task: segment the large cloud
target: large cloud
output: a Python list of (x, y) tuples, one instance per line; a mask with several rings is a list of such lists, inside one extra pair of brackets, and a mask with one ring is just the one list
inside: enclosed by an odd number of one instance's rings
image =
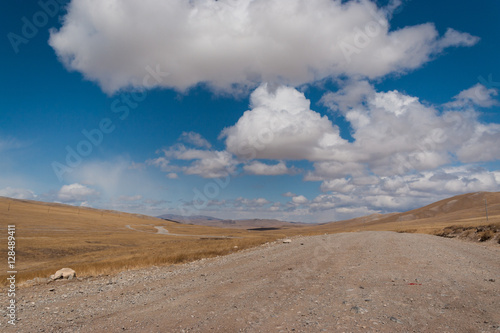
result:
[[(334, 111), (341, 113), (351, 124), (354, 141), (349, 147), (350, 154), (356, 154), (349, 162), (354, 163), (363, 163), (375, 174), (387, 176), (397, 174), (404, 174), (413, 170), (431, 170), (454, 161), (468, 163), (498, 160), (498, 145), (494, 144), (500, 136), (500, 125), (492, 123), (486, 125), (478, 120), (479, 113), (471, 107), (449, 109), (446, 103), (443, 111), (438, 107), (421, 103), (417, 98), (395, 91), (377, 92), (366, 82), (355, 82), (336, 92), (325, 95), (322, 102)], [(362, 167), (351, 166), (354, 176)], [(494, 104), (490, 95), (495, 95), (490, 91), (488, 104)], [(476, 86), (464, 92), (480, 89)], [(323, 165), (321, 169), (332, 169)], [(466, 95), (462, 92), (459, 96)]]
[[(341, 138), (338, 128), (327, 117), (311, 109), (309, 100), (295, 88), (263, 84), (251, 94), (250, 110), (246, 111), (236, 124), (223, 130), (220, 137), (225, 138), (226, 150), (220, 151), (188, 148), (182, 144), (177, 144), (163, 151), (164, 156), (148, 162), (168, 173), (180, 172), (210, 178), (223, 177), (236, 171), (236, 167), (245, 161), (243, 168), (247, 173), (258, 175), (275, 175), (297, 173), (295, 167), (287, 167), (285, 160), (297, 161), (306, 160), (314, 163), (314, 169), (305, 175), (305, 180), (324, 182), (321, 189), (345, 192), (353, 187), (378, 184), (378, 177), (388, 177), (435, 169), (455, 162), (472, 163), (497, 160), (499, 155), (500, 125), (495, 123), (485, 124), (478, 121), (479, 113), (470, 106), (461, 110), (446, 104), (443, 111), (438, 107), (422, 103), (415, 97), (397, 91), (377, 92), (367, 81), (353, 81), (338, 91), (326, 94), (321, 102), (334, 112), (339, 113), (351, 124), (353, 142)], [(198, 134), (192, 133), (184, 137), (195, 139), (198, 146), (210, 147), (209, 143)], [(254, 159), (279, 160), (273, 164), (265, 163)], [(351, 182), (331, 181), (350, 177)], [(189, 165), (179, 165), (179, 161), (191, 161)]]
[(169, 87), (182, 90), (205, 81), (214, 88), (229, 90), (239, 86), (254, 86), (263, 81), (295, 86), (334, 75), (358, 75), (373, 78), (417, 68), (446, 47), (472, 45), (479, 41), (476, 37), (450, 29), (442, 38), (432, 24), (412, 26), (393, 31), (389, 29), (388, 17), (395, 6), (380, 9), (371, 1), (291, 0), (173, 0), (169, 1), (157, 0), (71, 0), (61, 30), (51, 32), (50, 44), (68, 68), (83, 73), (87, 79), (98, 82), (105, 91), (110, 93), (124, 87), (149, 88), (154, 86)]
[(242, 158), (280, 159), (299, 160), (303, 159), (314, 160), (329, 159), (334, 152), (336, 146), (345, 145), (346, 141), (340, 137), (338, 127), (334, 126), (328, 118), (310, 109), (310, 101), (305, 98), (304, 94), (293, 88), (281, 86), (273, 89), (268, 84), (263, 84), (251, 94), (251, 110), (245, 112), (234, 126), (224, 129), (221, 136), (226, 138), (227, 150)]
[[(306, 160), (314, 162), (315, 170), (306, 174), (306, 180), (327, 180), (343, 178), (349, 175), (356, 186), (376, 183), (376, 176), (404, 175), (416, 171), (432, 170), (454, 162), (472, 163), (497, 160), (500, 155), (500, 149), (497, 143), (500, 139), (500, 125), (494, 123), (486, 124), (478, 121), (479, 113), (470, 107), (460, 110), (446, 106), (443, 112), (439, 107), (422, 103), (416, 98), (397, 91), (378, 92), (368, 83), (363, 81), (351, 83), (334, 93), (326, 94), (321, 101), (334, 112), (339, 113), (351, 124), (353, 142), (349, 142), (340, 136), (338, 127), (325, 116), (311, 110), (310, 103), (303, 94), (294, 88), (281, 86), (272, 88), (264, 83), (251, 96), (251, 109), (245, 112), (235, 125), (223, 130), (222, 136), (226, 141), (227, 150), (242, 159), (295, 160)], [(323, 188), (340, 188), (342, 192), (346, 187), (337, 182), (324, 183)], [(263, 166), (254, 162), (247, 165)]]

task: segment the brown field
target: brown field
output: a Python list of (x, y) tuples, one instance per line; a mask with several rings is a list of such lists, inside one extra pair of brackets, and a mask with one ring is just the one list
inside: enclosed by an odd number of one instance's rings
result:
[[(272, 232), (254, 232), (238, 229), (229, 229), (180, 224), (146, 216), (39, 202), (0, 198), (0, 216), (2, 237), (5, 241), (0, 250), (3, 259), (7, 260), (7, 225), (16, 225), (16, 263), (17, 277), (19, 282), (38, 277), (48, 277), (61, 267), (70, 267), (76, 270), (79, 277), (107, 274), (127, 269), (185, 262), (207, 257), (212, 257), (255, 246), (290, 235), (285, 229)], [(174, 236), (158, 234), (154, 226), (162, 226), (171, 233), (185, 236)], [(2, 284), (6, 281), (4, 273), (1, 277)], [(210, 238), (205, 236), (222, 236), (217, 238)], [(127, 224), (136, 230), (127, 228)]]
[[(434, 234), (442, 233), (447, 228), (452, 231), (460, 228), (470, 230), (474, 227), (489, 225), (497, 225), (488, 229), (475, 230), (481, 239), (498, 242), (500, 219), (500, 193), (480, 192), (449, 198), (416, 210), (404, 213), (370, 216), (344, 221), (301, 227), (290, 227), (277, 230), (257, 231), (180, 224), (146, 216), (39, 202), (0, 198), (1, 238), (5, 240), (0, 250), (2, 258), (7, 258), (7, 225), (16, 225), (16, 266), (18, 282), (40, 277), (47, 277), (62, 267), (70, 267), (76, 270), (79, 277), (109, 274), (128, 269), (185, 262), (207, 257), (223, 255), (278, 239), (300, 235), (314, 235), (328, 233), (365, 231), (366, 230), (408, 232)], [(162, 226), (174, 235), (156, 234), (155, 226)], [(484, 198), (488, 201), (489, 221), (485, 218)], [(0, 277), (3, 285), (6, 280), (4, 274)]]

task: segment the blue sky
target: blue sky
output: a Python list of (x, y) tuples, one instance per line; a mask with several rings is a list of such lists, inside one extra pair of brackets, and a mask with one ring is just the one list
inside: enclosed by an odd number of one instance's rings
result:
[(310, 222), (333, 221), (367, 214), (409, 210), (452, 195), (477, 191), (499, 191), (500, 123), (499, 109), (500, 68), (498, 64), (500, 3), (493, 0), (475, 3), (417, 1), (363, 2), (320, 0), (235, 0), (159, 1), (24, 0), (6, 3), (2, 12), (0, 142), (0, 195), (149, 214), (202, 214), (225, 218), (271, 218)]

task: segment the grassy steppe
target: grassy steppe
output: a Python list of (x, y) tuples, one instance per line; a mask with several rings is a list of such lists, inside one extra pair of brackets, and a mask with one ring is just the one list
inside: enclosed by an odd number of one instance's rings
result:
[[(18, 282), (38, 277), (46, 277), (63, 267), (70, 267), (76, 270), (79, 276), (107, 274), (126, 269), (190, 261), (202, 258), (227, 254), (235, 250), (235, 246), (241, 249), (255, 246), (287, 235), (286, 229), (275, 232), (251, 232), (244, 230), (206, 227), (180, 224), (146, 216), (54, 204), (0, 198), (0, 216), (2, 237), (5, 241), (0, 251), (5, 259), (4, 267), (7, 268), (7, 225), (16, 225), (16, 266)], [(155, 234), (157, 230), (152, 226), (162, 226), (170, 232), (174, 234), (220, 236), (220, 238), (211, 238), (195, 236), (175, 236)], [(4, 285), (5, 273), (0, 279)], [(135, 230), (128, 229), (127, 225), (131, 225)]]

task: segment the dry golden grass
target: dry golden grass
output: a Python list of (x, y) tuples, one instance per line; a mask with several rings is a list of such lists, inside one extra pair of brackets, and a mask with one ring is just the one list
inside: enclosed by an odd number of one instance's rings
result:
[[(126, 269), (185, 262), (202, 258), (228, 254), (235, 250), (235, 245), (240, 250), (268, 242), (288, 235), (285, 229), (274, 232), (251, 232), (244, 230), (204, 227), (180, 224), (150, 217), (109, 211), (104, 211), (53, 204), (49, 204), (0, 198), (0, 215), (2, 239), (7, 237), (7, 225), (16, 225), (16, 260), (17, 278), (20, 282), (37, 277), (47, 277), (62, 267), (70, 267), (76, 270), (79, 276), (86, 276), (112, 273)], [(236, 238), (211, 238), (192, 236), (174, 236), (154, 234), (157, 230), (152, 226), (162, 226), (172, 233), (188, 235), (210, 235)], [(6, 244), (0, 248), (1, 257), (7, 261), (7, 251)], [(0, 280), (4, 283), (6, 275), (2, 275)], [(135, 230), (127, 229), (127, 225), (132, 226)]]
[[(277, 239), (299, 235), (315, 235), (329, 233), (367, 231), (387, 231), (436, 234), (448, 227), (455, 226), (475, 232), (472, 228), (488, 224), (500, 225), (500, 193), (477, 193), (450, 198), (419, 209), (404, 213), (372, 216), (325, 224), (263, 231), (252, 231), (181, 224), (145, 216), (62, 205), (0, 198), (1, 239), (7, 239), (7, 225), (16, 225), (16, 260), (17, 278), (19, 282), (38, 277), (48, 277), (60, 268), (67, 267), (75, 269), (80, 277), (110, 274), (127, 269), (180, 263), (208, 257), (223, 255), (239, 250), (256, 246)], [(156, 234), (155, 226), (162, 226), (171, 233), (187, 236), (177, 236)], [(489, 222), (485, 223), (484, 198), (488, 199)], [(7, 259), (7, 245), (0, 246), (0, 257)], [(482, 238), (494, 237), (485, 229)], [(229, 237), (234, 238), (207, 238), (199, 235)], [(1, 284), (5, 284), (5, 274), (0, 276)]]

